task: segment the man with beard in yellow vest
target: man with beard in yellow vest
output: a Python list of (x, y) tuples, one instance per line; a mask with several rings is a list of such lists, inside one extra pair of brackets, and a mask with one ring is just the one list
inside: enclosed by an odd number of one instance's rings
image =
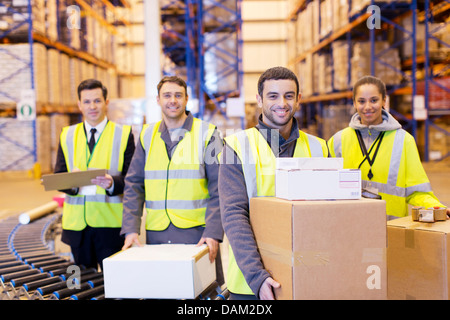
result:
[(216, 261), (217, 283), (223, 284), (223, 274), (218, 243), (222, 241), (223, 233), (220, 216), (217, 185), (219, 165), (217, 157), (223, 146), (223, 142), (215, 126), (194, 117), (186, 108), (188, 99), (187, 86), (184, 80), (178, 77), (163, 77), (157, 87), (158, 91), (157, 101), (162, 111), (162, 121), (144, 125), (125, 182), (123, 224), (121, 234), (125, 236), (124, 250), (134, 244), (141, 245), (138, 238), (144, 203), (146, 212), (146, 244), (174, 243), (195, 244), (206, 243), (209, 248), (209, 257), (211, 262)]
[(251, 300), (255, 299), (268, 300), (274, 299), (273, 288), (279, 288), (281, 284), (272, 278), (268, 271), (264, 269), (251, 226), (249, 219), (249, 202), (252, 197), (260, 197), (275, 196), (275, 165), (277, 157), (328, 157), (328, 150), (324, 140), (305, 133), (300, 130), (294, 115), (298, 109), (301, 96), (297, 77), (293, 72), (283, 67), (275, 67), (265, 71), (260, 77), (258, 84), (257, 102), (262, 111), (258, 124), (254, 127), (226, 137), (223, 151), (220, 158), (219, 185), (220, 206), (224, 231), (230, 242), (229, 261), (226, 281), (231, 300)]
[(54, 173), (83, 171), (93, 169), (107, 169), (108, 173), (104, 176), (99, 176), (92, 180), (92, 186), (63, 190), (66, 194), (63, 210), (62, 223), (62, 241), (70, 246), (76, 264), (97, 268), (99, 263), (102, 268), (102, 260), (110, 255), (120, 251), (123, 240), (119, 233), (122, 223), (122, 196), (124, 188), (124, 180), (135, 149), (134, 139), (130, 126), (115, 123), (107, 119), (107, 109), (109, 101), (107, 97), (107, 89), (99, 80), (89, 79), (80, 83), (78, 87), (78, 106), (84, 118), (83, 122), (63, 128), (60, 141)]

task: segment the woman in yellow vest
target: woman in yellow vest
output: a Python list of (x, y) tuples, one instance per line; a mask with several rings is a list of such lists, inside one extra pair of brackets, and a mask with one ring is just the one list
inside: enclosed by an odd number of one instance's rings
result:
[(76, 264), (97, 268), (97, 264), (102, 265), (102, 260), (120, 250), (123, 240), (120, 236), (120, 230), (122, 222), (122, 195), (124, 187), (124, 179), (134, 151), (134, 139), (130, 126), (123, 126), (108, 120), (106, 116), (108, 103), (107, 96), (107, 89), (98, 80), (91, 79), (81, 82), (78, 88), (79, 101), (78, 106), (84, 118), (84, 122), (63, 128), (60, 138), (60, 143), (54, 172), (68, 172), (83, 171), (93, 169), (107, 169), (108, 173), (104, 176), (100, 176), (92, 180), (92, 186), (82, 187), (71, 190), (63, 190), (66, 194), (63, 210), (62, 225), (63, 230), (62, 241), (70, 245)]
[[(428, 178), (422, 165), (414, 138), (409, 133), (402, 129), (400, 123), (391, 116), (384, 108), (386, 101), (386, 90), (385, 85), (380, 79), (370, 76), (365, 76), (356, 82), (353, 89), (353, 103), (357, 112), (353, 116), (348, 127), (338, 132), (328, 140), (328, 146), (332, 157), (344, 157), (344, 168), (361, 168), (363, 195), (381, 198), (386, 201), (386, 210), (388, 219), (408, 216), (408, 205), (430, 207), (444, 207), (433, 193)], [(446, 211), (450, 215), (450, 208)]]
[(268, 271), (264, 269), (249, 221), (249, 202), (252, 197), (275, 196), (275, 163), (277, 157), (328, 157), (328, 151), (324, 140), (305, 133), (300, 130), (294, 115), (298, 109), (300, 97), (298, 79), (294, 73), (284, 67), (275, 67), (264, 72), (259, 79), (257, 101), (262, 113), (256, 126), (225, 138), (225, 146), (221, 155), (221, 163), (219, 171), (219, 190), (222, 221), (223, 226), (230, 243), (229, 254), (229, 264), (227, 274), (227, 287), (231, 294), (231, 299), (274, 299), (272, 289), (280, 287), (279, 283), (272, 279)]
[(217, 280), (220, 285), (224, 282), (218, 244), (222, 241), (223, 231), (220, 219), (219, 202), (217, 188), (218, 170), (219, 166), (217, 156), (224, 145), (218, 131), (214, 125), (193, 117), (192, 113), (185, 111), (188, 99), (186, 82), (179, 77), (164, 77), (158, 85), (158, 102), (162, 111), (163, 120), (143, 127), (133, 160), (125, 182), (124, 205), (122, 233), (125, 237), (124, 250), (134, 243), (140, 245), (138, 237), (140, 230), (143, 205), (145, 204), (146, 216), (145, 226), (146, 232), (146, 243), (152, 244), (171, 243), (198, 244), (206, 243), (210, 250), (209, 255), (211, 262), (216, 260)]

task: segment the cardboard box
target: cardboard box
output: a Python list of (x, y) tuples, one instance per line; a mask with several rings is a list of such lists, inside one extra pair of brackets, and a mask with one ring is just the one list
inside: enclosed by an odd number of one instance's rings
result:
[(264, 266), (272, 275), (275, 280), (281, 283), (281, 288), (275, 290), (276, 298), (281, 300), (316, 299), (387, 299), (387, 278), (385, 254), (386, 244), (386, 220), (385, 201), (368, 199), (333, 201), (290, 201), (269, 197), (260, 197), (250, 199), (250, 220)]
[(201, 246), (180, 244), (163, 244), (159, 245), (146, 245), (142, 247), (133, 247), (107, 258), (103, 260), (103, 269), (105, 292), (105, 298), (135, 298), (164, 299), (194, 299), (216, 279), (215, 262), (211, 263), (209, 259), (209, 248), (205, 245)]
[(289, 200), (318, 200), (361, 199), (361, 174), (359, 169), (343, 169), (343, 158), (279, 158), (277, 161), (275, 175), (275, 195), (279, 198)]
[(450, 273), (449, 263), (450, 253), (449, 247), (450, 243), (450, 220), (442, 221), (431, 223), (413, 221), (411, 216), (401, 218), (392, 220), (387, 223), (388, 244), (387, 252), (388, 276), (388, 299), (403, 300), (409, 300), (413, 299), (424, 300), (429, 299), (436, 300), (449, 299), (450, 283), (449, 277)]

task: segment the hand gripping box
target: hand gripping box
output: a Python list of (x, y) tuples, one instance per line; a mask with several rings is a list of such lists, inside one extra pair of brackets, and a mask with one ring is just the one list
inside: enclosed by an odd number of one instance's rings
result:
[(194, 299), (211, 284), (216, 280), (215, 262), (209, 262), (209, 251), (206, 245), (201, 246), (182, 244), (161, 244), (159, 245), (146, 245), (142, 247), (132, 247), (124, 251), (119, 252), (103, 260), (103, 269), (105, 292), (105, 298), (166, 299)]
[(339, 300), (350, 299), (362, 300), (387, 299), (387, 275), (385, 254), (386, 246), (386, 218), (385, 201), (369, 199), (326, 201), (289, 201), (272, 197), (260, 197), (250, 199), (250, 220), (257, 244), (265, 268), (282, 287), (274, 291), (278, 300), (307, 300), (335, 299)]
[(431, 222), (413, 221), (411, 215), (401, 218), (388, 221), (387, 225), (388, 243), (387, 253), (388, 275), (388, 299), (397, 300), (450, 300), (450, 220)]
[(326, 200), (349, 199), (361, 199), (361, 174), (359, 169), (343, 169), (343, 158), (277, 158), (275, 177), (275, 195), (279, 198), (289, 200)]

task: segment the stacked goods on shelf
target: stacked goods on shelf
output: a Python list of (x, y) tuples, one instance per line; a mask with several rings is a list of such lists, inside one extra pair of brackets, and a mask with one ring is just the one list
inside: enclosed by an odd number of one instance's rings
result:
[(70, 98), (71, 91), (70, 84), (71, 86), (70, 79), (70, 75), (66, 74), (69, 72), (70, 68), (70, 60), (68, 55), (64, 53), (61, 53), (59, 57), (60, 57), (60, 78), (61, 84), (60, 88), (61, 92), (61, 104), (64, 106), (69, 106), (73, 103), (72, 102)]
[(336, 41), (331, 44), (332, 50), (334, 71), (333, 84), (334, 89), (340, 91), (348, 90), (349, 86), (349, 74), (348, 70), (349, 52), (349, 45), (347, 41)]
[(48, 141), (51, 141), (51, 137), (50, 118), (44, 115), (41, 115), (36, 117), (36, 124), (37, 156), (37, 160), (40, 165), (40, 169), (42, 173), (48, 173), (52, 172), (51, 146)]
[[(370, 0), (352, 0), (351, 3), (350, 15), (358, 14), (361, 10), (366, 9), (366, 7), (371, 5), (372, 1)], [(404, 3), (411, 3), (411, 0), (377, 0), (377, 3)]]
[(35, 163), (32, 151), (34, 150), (34, 130), (33, 121), (21, 121), (14, 118), (0, 118), (0, 171), (30, 170)]
[(450, 125), (443, 119), (434, 123), (440, 128), (438, 129), (433, 126), (429, 126), (429, 151), (428, 149), (429, 155), (429, 160), (438, 160), (442, 159), (450, 153), (450, 136), (444, 132), (450, 132)]
[[(46, 18), (45, 16), (46, 22), (46, 30), (45, 34), (47, 38), (53, 41), (59, 40), (58, 39), (58, 27), (57, 29), (58, 14), (57, 10), (58, 10), (57, 0), (47, 0), (45, 1), (46, 11)], [(60, 9), (65, 8), (61, 4)], [(60, 30), (62, 31), (65, 29), (61, 28)]]
[(57, 50), (52, 48), (47, 49), (48, 59), (48, 79), (49, 97), (48, 102), (56, 106), (60, 105), (62, 100), (61, 97), (61, 76), (60, 57), (61, 53)]
[[(450, 88), (450, 75), (449, 77), (435, 78), (434, 81), (429, 83), (428, 88), (428, 106), (429, 110), (444, 109), (450, 110), (450, 95), (449, 91), (442, 88)], [(421, 95), (425, 95), (425, 84), (424, 80), (422, 80), (417, 82), (417, 94)], [(437, 83), (438, 85), (434, 84)]]
[(332, 0), (333, 6), (333, 15), (332, 13), (333, 20), (332, 24), (333, 28), (333, 31), (336, 31), (348, 24), (348, 19), (349, 21), (348, 14), (349, 6), (347, 0), (334, 0), (333, 2)]
[[(0, 32), (7, 32), (6, 36), (14, 40), (27, 41), (28, 39), (28, 31), (29, 27), (28, 23), (22, 23), (29, 18), (28, 5), (28, 0), (2, 0), (0, 7)], [(45, 0), (31, 0), (31, 18), (33, 31), (45, 34), (46, 28), (45, 17)]]
[(78, 84), (82, 81), (81, 78), (81, 68), (80, 66), (81, 62), (80, 60), (76, 58), (70, 57), (69, 60), (69, 85), (70, 93), (69, 97), (71, 105), (76, 105), (77, 103), (78, 97), (77, 88)]
[[(75, 8), (72, 11), (69, 7), (76, 4), (76, 0), (66, 0), (65, 2), (66, 6), (60, 4), (59, 7), (58, 17), (59, 23), (59, 37), (58, 41), (72, 48), (79, 50), (81, 45), (80, 38), (80, 31), (79, 27), (81, 27), (78, 15), (78, 13)], [(56, 19), (54, 25), (57, 26)]]
[[(374, 75), (381, 79), (388, 85), (398, 85), (401, 80), (401, 75), (393, 69), (400, 70), (401, 68), (401, 63), (399, 53), (397, 48), (389, 48), (389, 43), (385, 41), (377, 41), (375, 44), (375, 55), (378, 56), (381, 52), (385, 52), (377, 58), (383, 62), (375, 61), (375, 70)], [(371, 42), (358, 42), (353, 45), (353, 54), (351, 60), (351, 86), (362, 76), (371, 74), (371, 57), (366, 53), (371, 52)]]
[(3, 94), (0, 94), (0, 104), (4, 104), (8, 105), (13, 104), (20, 100), (21, 93), (23, 89), (32, 89), (34, 86), (37, 103), (45, 103), (48, 101), (47, 72), (48, 59), (46, 49), (44, 45), (37, 43), (33, 43), (33, 71), (34, 83), (32, 83), (32, 75), (30, 65), (30, 44), (0, 44), (0, 77), (3, 81), (0, 90)]
[(308, 4), (306, 8), (298, 14), (297, 21), (297, 52), (301, 53), (305, 52), (309, 50), (315, 45), (319, 43), (319, 1), (313, 1)]
[(325, 53), (321, 54), (315, 54), (314, 59), (316, 67), (315, 70), (317, 70), (317, 76), (313, 78), (317, 83), (314, 84), (314, 87), (317, 88), (317, 93), (324, 94), (333, 90), (332, 83), (332, 76), (333, 72), (332, 61), (332, 55)]
[(314, 81), (315, 73), (313, 61), (313, 54), (307, 54), (305, 59), (298, 64), (298, 74), (300, 81), (301, 90), (303, 97), (308, 97), (314, 94), (315, 90), (314, 85)]
[(335, 2), (335, 0), (333, 1), (329, 0), (325, 0), (320, 3), (320, 38), (323, 38), (329, 36), (333, 30), (333, 2)]
[(349, 104), (332, 104), (323, 109), (321, 121), (322, 129), (322, 138), (327, 140), (338, 131), (348, 127), (351, 117), (354, 113), (354, 109), (353, 105)]
[(63, 127), (70, 125), (70, 120), (69, 115), (63, 114), (58, 114), (57, 113), (49, 115), (50, 123), (50, 139), (46, 142), (50, 141), (51, 164), (51, 166), (53, 169), (56, 161), (56, 157), (59, 144), (59, 138)]

